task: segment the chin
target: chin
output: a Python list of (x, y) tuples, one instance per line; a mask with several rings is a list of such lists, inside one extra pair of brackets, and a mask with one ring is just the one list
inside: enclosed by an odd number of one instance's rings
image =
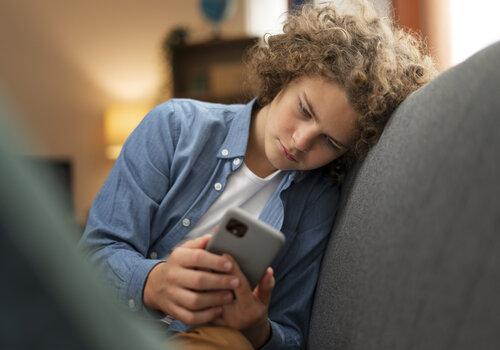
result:
[(276, 151), (267, 153), (266, 151), (266, 156), (269, 161), (274, 168), (281, 170), (299, 170), (298, 167), (298, 163), (292, 163), (281, 154), (281, 151), (277, 146)]
[(274, 166), (278, 169), (285, 171), (288, 170), (300, 170), (298, 166), (294, 166), (288, 162), (284, 162), (280, 164), (275, 164)]

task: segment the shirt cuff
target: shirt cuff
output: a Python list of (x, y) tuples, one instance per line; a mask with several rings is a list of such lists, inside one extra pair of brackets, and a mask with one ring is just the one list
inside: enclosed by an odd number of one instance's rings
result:
[(271, 320), (269, 320), (271, 327), (271, 336), (267, 343), (259, 349), (262, 350), (273, 350), (283, 348), (285, 343), (285, 336), (283, 331), (279, 325), (275, 322)]
[(137, 261), (137, 265), (131, 277), (125, 296), (127, 304), (130, 310), (135, 311), (139, 311), (147, 309), (143, 303), (143, 292), (146, 280), (150, 272), (155, 266), (164, 261), (159, 259), (141, 259)]

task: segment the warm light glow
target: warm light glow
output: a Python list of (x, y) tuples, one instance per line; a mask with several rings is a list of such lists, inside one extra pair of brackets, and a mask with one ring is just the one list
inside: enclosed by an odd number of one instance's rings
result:
[(500, 39), (500, 27), (498, 24), (498, 15), (500, 12), (500, 2), (488, 0), (476, 0), (472, 2), (455, 0), (450, 0), (449, 4), (450, 8), (451, 29), (452, 63), (455, 64), (464, 60), (476, 52)]
[(118, 104), (110, 106), (106, 111), (104, 118), (104, 126), (106, 145), (106, 156), (110, 159), (116, 159), (121, 151), (121, 148), (126, 139), (144, 117), (151, 108), (151, 103), (136, 103), (134, 104)]
[(133, 66), (135, 68), (127, 71), (122, 67), (115, 63), (115, 67), (111, 66), (101, 70), (97, 67), (93, 67), (93, 76), (101, 87), (113, 98), (120, 100), (135, 100), (148, 98), (157, 94), (161, 83), (160, 79), (161, 75), (155, 65), (144, 67), (138, 64)]

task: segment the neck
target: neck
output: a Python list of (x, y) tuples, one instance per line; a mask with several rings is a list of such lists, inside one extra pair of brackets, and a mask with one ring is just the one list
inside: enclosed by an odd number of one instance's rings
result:
[(265, 151), (265, 130), (269, 105), (267, 105), (256, 112), (256, 113), (252, 118), (250, 126), (249, 138), (245, 156), (245, 163), (250, 170), (259, 177), (264, 178), (276, 171), (277, 169), (273, 167), (267, 158)]

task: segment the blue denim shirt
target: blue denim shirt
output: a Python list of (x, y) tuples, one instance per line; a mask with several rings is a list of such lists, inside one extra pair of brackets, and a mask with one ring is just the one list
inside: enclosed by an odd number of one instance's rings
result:
[[(145, 281), (151, 269), (170, 253), (209, 208), (222, 192), (229, 176), (242, 165), (234, 159), (244, 160), (254, 101), (244, 105), (221, 105), (182, 99), (173, 99), (154, 108), (144, 119), (128, 139), (108, 178), (99, 193), (91, 209), (86, 229), (80, 243), (91, 261), (95, 263), (118, 296), (131, 309), (137, 311), (145, 309), (142, 298)], [(273, 263), (276, 282), (269, 309), (272, 337), (263, 349), (297, 349), (305, 346), (313, 295), (325, 246), (334, 221), (339, 192), (338, 186), (318, 172), (286, 171), (281, 182), (266, 204), (259, 219), (284, 232), (287, 242)], [(171, 330), (182, 331), (189, 328), (178, 320), (169, 325)], [(222, 190), (214, 188), (215, 183), (223, 184)]]

